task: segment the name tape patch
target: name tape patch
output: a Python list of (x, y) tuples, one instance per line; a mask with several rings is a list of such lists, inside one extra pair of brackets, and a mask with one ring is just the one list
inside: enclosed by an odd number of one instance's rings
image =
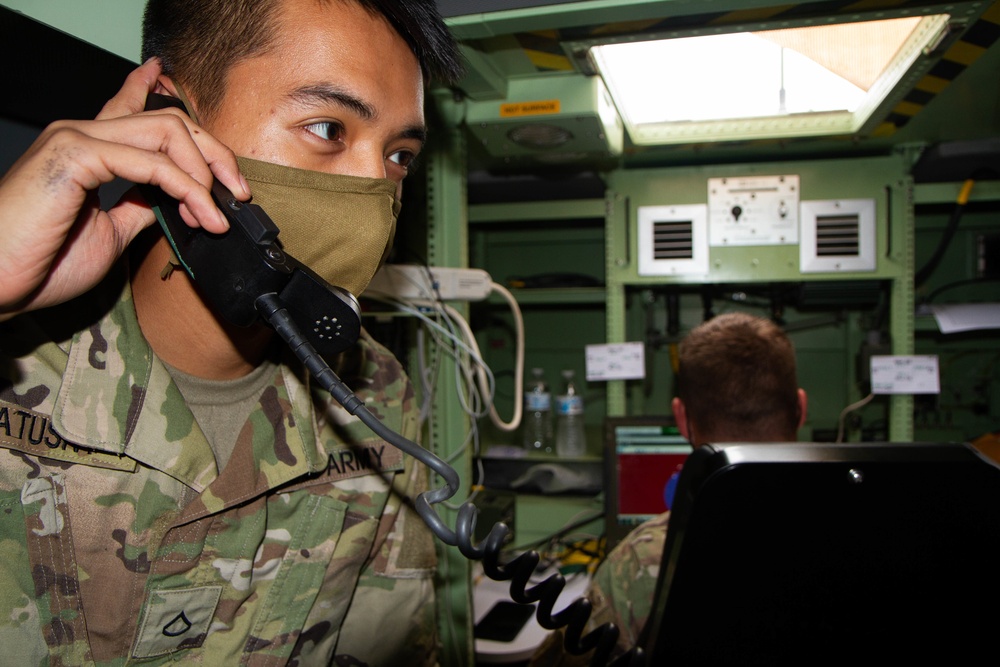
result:
[(338, 450), (329, 454), (325, 477), (338, 480), (382, 472), (398, 471), (404, 468), (403, 451), (384, 442), (377, 442), (358, 445)]
[(53, 429), (50, 416), (4, 401), (0, 401), (0, 446), (19, 451), (35, 456), (48, 458), (95, 467), (120, 470), (130, 472), (136, 469), (137, 463), (130, 458), (102, 452), (74, 444), (64, 439)]

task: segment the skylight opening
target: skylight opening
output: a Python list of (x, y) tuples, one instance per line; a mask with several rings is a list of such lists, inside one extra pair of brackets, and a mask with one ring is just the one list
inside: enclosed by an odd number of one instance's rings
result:
[(854, 133), (866, 122), (925, 49), (939, 39), (948, 25), (946, 14), (863, 22), (603, 45), (591, 49), (592, 58), (613, 97), (634, 144), (651, 144), (846, 133)]

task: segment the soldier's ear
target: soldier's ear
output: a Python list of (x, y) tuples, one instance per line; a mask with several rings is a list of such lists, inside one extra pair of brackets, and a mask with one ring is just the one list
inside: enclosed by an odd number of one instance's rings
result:
[(691, 435), (686, 411), (686, 407), (683, 402), (679, 397), (672, 398), (671, 406), (675, 421), (681, 436), (691, 442)]
[(173, 81), (171, 77), (162, 74), (158, 77), (154, 92), (178, 99), (182, 102), (187, 113), (196, 123), (200, 123), (197, 111), (197, 106), (195, 101), (189, 98), (184, 89)]
[(176, 86), (170, 77), (162, 74), (157, 79), (155, 87), (153, 92), (172, 97), (178, 97)]
[(797, 427), (800, 428), (804, 425), (807, 415), (808, 398), (804, 389), (800, 388), (797, 391), (799, 414), (799, 419)]

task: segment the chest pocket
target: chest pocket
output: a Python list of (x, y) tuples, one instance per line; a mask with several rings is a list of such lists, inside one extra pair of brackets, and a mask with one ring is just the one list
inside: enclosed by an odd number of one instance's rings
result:
[(188, 525), (171, 529), (153, 565), (133, 657), (165, 655), (178, 650), (190, 650), (206, 664), (222, 664), (242, 652), (243, 663), (263, 660), (282, 665), (290, 656), (322, 586), (326, 585), (329, 569), (339, 568), (338, 555), (345, 540), (344, 530), (348, 504), (332, 498), (301, 490), (260, 499)]
[(57, 657), (67, 664), (84, 664), (91, 659), (80, 595), (79, 575), (73, 551), (65, 487), (60, 474), (29, 478), (21, 488), (0, 493), (0, 618), (4, 619), (3, 624), (16, 633), (17, 641), (4, 641), (4, 659), (14, 664), (40, 664)]
[[(330, 571), (340, 572), (344, 586), (338, 589), (348, 600), (360, 570), (344, 552), (362, 549), (349, 527), (353, 524), (347, 512), (348, 505), (332, 498), (314, 495), (302, 490), (281, 496), (292, 496), (290, 500), (279, 499), (277, 503), (288, 512), (287, 521), (296, 528), (280, 561), (261, 559), (261, 565), (269, 577), (273, 571), (274, 581), (261, 605), (247, 643), (247, 659), (252, 655), (254, 663), (262, 657), (288, 659), (304, 631), (304, 627), (322, 589), (327, 586)], [(328, 619), (339, 627), (338, 610), (327, 608)], [(364, 554), (362, 562), (370, 547), (370, 539), (362, 541)], [(301, 502), (305, 506), (297, 512), (290, 507)]]

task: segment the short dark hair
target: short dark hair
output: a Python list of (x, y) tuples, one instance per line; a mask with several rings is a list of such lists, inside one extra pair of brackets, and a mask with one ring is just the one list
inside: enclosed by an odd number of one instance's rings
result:
[(693, 329), (680, 343), (677, 379), (678, 396), (683, 401), (690, 421), (696, 425), (700, 439), (707, 441), (742, 441), (795, 440), (800, 417), (794, 347), (784, 331), (772, 321), (744, 313), (727, 313), (713, 318)]
[[(161, 59), (164, 73), (175, 78), (197, 102), (201, 116), (211, 117), (221, 105), (228, 72), (237, 62), (266, 52), (272, 45), (275, 34), (275, 18), (282, 0), (149, 0), (144, 12), (142, 60), (157, 56)], [(462, 75), (462, 66), (456, 43), (437, 10), (434, 0), (337, 0), (356, 3), (374, 15), (384, 17), (407, 43), (417, 58), (426, 80), (438, 79), (446, 83), (454, 83)]]

